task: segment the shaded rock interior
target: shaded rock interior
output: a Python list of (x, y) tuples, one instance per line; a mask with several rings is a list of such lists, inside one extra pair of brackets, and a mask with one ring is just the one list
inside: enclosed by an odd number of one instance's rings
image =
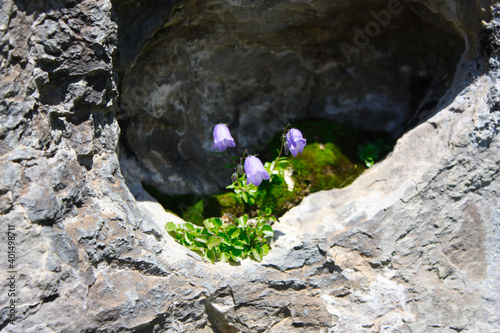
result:
[[(468, 33), (476, 38), (480, 22), (467, 18), (452, 19), (421, 2), (379, 1), (316, 1), (312, 2), (268, 1), (199, 1), (176, 3), (168, 2), (158, 9), (155, 17), (148, 16), (148, 25), (131, 40), (126, 31), (121, 33), (121, 49), (128, 49), (127, 54), (118, 57), (118, 71), (122, 75), (120, 124), (122, 132), (122, 167), (129, 176), (169, 194), (213, 192), (229, 183), (231, 171), (223, 170), (227, 158), (211, 153), (211, 132), (214, 125), (221, 122), (228, 124), (238, 145), (230, 154), (238, 155), (247, 147), (252, 152), (289, 122), (305, 117), (328, 118), (359, 130), (387, 132), (398, 138), (411, 125), (420, 122), (419, 114), (446, 102), (441, 98), (453, 80), (459, 61), (470, 52), (465, 46), (478, 44), (457, 28), (458, 24), (467, 25)], [(123, 25), (131, 21), (130, 7), (123, 5), (117, 9)], [(142, 40), (144, 46), (134, 59), (128, 46), (135, 42), (135, 50)], [(477, 9), (470, 4), (463, 9), (473, 13)]]

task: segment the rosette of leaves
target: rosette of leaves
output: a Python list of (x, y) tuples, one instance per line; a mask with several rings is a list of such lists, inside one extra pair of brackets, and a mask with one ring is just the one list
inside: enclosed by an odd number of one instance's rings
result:
[(224, 221), (220, 218), (215, 217), (207, 219), (203, 222), (204, 226), (200, 227), (187, 222), (183, 224), (176, 224), (170, 221), (166, 225), (166, 229), (169, 233), (178, 243), (199, 254), (205, 259), (213, 263), (219, 260), (223, 262), (233, 261), (238, 262), (248, 257), (260, 262), (270, 249), (269, 243), (274, 234), (272, 227), (267, 224), (265, 220), (260, 220), (254, 223), (248, 223), (248, 215), (244, 215), (233, 221)]

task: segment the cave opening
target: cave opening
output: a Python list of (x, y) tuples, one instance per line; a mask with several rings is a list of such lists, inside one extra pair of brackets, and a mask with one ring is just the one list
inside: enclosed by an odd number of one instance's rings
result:
[[(203, 194), (216, 192), (230, 183), (231, 171), (224, 170), (225, 158), (211, 151), (213, 126), (220, 122), (228, 125), (239, 147), (230, 153), (230, 157), (239, 156), (245, 147), (255, 150), (267, 142), (287, 124), (307, 119), (322, 119), (339, 123), (370, 138), (385, 137), (387, 141), (395, 140), (412, 127), (423, 121), (447, 102), (445, 96), (461, 63), (474, 46), (457, 24), (423, 2), (405, 2), (394, 0), (360, 1), (219, 1), (198, 0), (194, 1), (153, 1), (116, 3), (115, 10), (119, 27), (119, 46), (116, 58), (116, 71), (120, 81), (120, 159), (123, 172), (132, 191), (146, 186), (167, 195)], [(480, 28), (480, 22), (466, 23), (474, 30)], [(462, 9), (475, 12), (476, 7)]]

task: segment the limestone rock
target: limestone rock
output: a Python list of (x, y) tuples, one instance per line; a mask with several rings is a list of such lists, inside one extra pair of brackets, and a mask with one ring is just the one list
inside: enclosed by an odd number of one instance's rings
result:
[[(1, 263), (0, 280), (15, 276), (15, 296), (9, 295), (10, 285), (0, 284), (0, 330), (7, 332), (496, 332), (500, 326), (500, 210), (499, 151), (500, 13), (489, 1), (429, 0), (407, 2), (399, 17), (348, 63), (337, 47), (343, 41), (354, 44), (355, 26), (363, 28), (374, 18), (371, 12), (397, 5), (397, 1), (210, 1), (117, 1), (99, 0), (41, 2), (0, 0), (0, 220), (3, 257), (7, 257), (8, 231), (15, 233), (15, 261)], [(359, 126), (372, 126), (385, 116), (396, 121), (393, 133), (410, 127), (387, 158), (363, 174), (348, 188), (314, 193), (280, 219), (270, 253), (261, 264), (246, 259), (238, 267), (220, 263), (212, 265), (173, 241), (163, 228), (166, 222), (180, 219), (166, 212), (143, 191), (140, 182), (163, 182), (173, 192), (182, 192), (189, 185), (209, 191), (201, 179), (180, 171), (188, 170), (208, 153), (207, 146), (196, 157), (211, 110), (234, 126), (237, 139), (250, 144), (249, 133), (274, 117), (273, 111), (289, 105), (299, 118), (306, 108), (326, 117), (328, 97), (345, 106)], [(170, 103), (171, 109), (150, 109), (153, 94)], [(15, 302), (15, 325), (10, 323), (8, 303)], [(147, 67), (143, 74), (153, 79), (133, 84)], [(369, 100), (374, 109), (362, 108)], [(140, 87), (148, 94), (138, 98)]]

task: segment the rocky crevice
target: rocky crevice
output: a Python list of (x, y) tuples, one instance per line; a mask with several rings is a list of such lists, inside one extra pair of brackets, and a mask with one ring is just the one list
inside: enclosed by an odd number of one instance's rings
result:
[[(480, 15), (481, 9), (477, 4), (459, 3), (454, 18), (452, 12), (443, 12), (423, 2), (373, 1), (352, 5), (344, 1), (317, 1), (310, 3), (266, 2), (188, 1), (179, 3), (154, 31), (126, 70), (121, 81), (121, 105), (119, 114), (122, 131), (122, 167), (130, 183), (137, 179), (168, 194), (213, 192), (229, 183), (230, 173), (223, 169), (224, 158), (210, 153), (210, 138), (212, 125), (223, 122), (230, 126), (240, 147), (230, 154), (236, 155), (247, 147), (252, 151), (282, 129), (289, 122), (307, 117), (333, 119), (356, 129), (387, 132), (397, 137), (429, 116), (450, 99), (443, 98), (454, 79), (460, 63), (476, 58), (480, 23), (460, 13), (467, 11)], [(118, 7), (118, 14), (124, 21), (128, 16), (127, 6)], [(123, 36), (122, 46), (131, 42)], [(149, 24), (143, 33), (154, 29)], [(470, 78), (460, 83), (467, 85)]]
[[(500, 229), (498, 105), (498, 10), (492, 9), (493, 18), (484, 32), (481, 21), (490, 22), (490, 1), (408, 1), (400, 15), (348, 64), (338, 43), (353, 41), (356, 26), (363, 28), (374, 17), (369, 13), (387, 8), (388, 1), (268, 2), (202, 1), (50, 1), (42, 2), (4, 0), (0, 4), (0, 223), (16, 228), (16, 326), (9, 324), (9, 299), (5, 284), (0, 287), (0, 327), (7, 332), (91, 332), (303, 332), (307, 331), (358, 332), (393, 330), (410, 332), (455, 331), (493, 331), (500, 326), (498, 290)], [(167, 220), (179, 221), (142, 193), (139, 181), (180, 175), (174, 169), (145, 169), (136, 161), (149, 159), (131, 146), (135, 125), (152, 131), (152, 137), (141, 137), (160, 153), (157, 157), (189, 168), (194, 150), (202, 156), (208, 148), (182, 140), (180, 132), (204, 142), (204, 128), (213, 115), (235, 126), (239, 141), (250, 144), (251, 133), (268, 119), (284, 119), (291, 111), (324, 112), (321, 100), (343, 95), (335, 80), (362, 73), (344, 92), (353, 99), (351, 112), (366, 112), (359, 106), (372, 88), (379, 94), (396, 83), (380, 73), (397, 74), (402, 64), (396, 59), (413, 61), (409, 73), (418, 76), (426, 61), (434, 73), (398, 87), (408, 92), (389, 99), (398, 89), (377, 96), (401, 103), (406, 125), (415, 112), (423, 117), (411, 124), (419, 124), (402, 136), (391, 154), (345, 189), (314, 193), (280, 219), (273, 248), (262, 264), (244, 260), (239, 266), (211, 265), (174, 242), (162, 228)], [(137, 86), (158, 94), (162, 105), (180, 109), (147, 109), (148, 98), (138, 99)], [(206, 114), (190, 133), (182, 122)], [(247, 62), (233, 73), (233, 53)], [(132, 84), (148, 65), (150, 80)], [(121, 129), (124, 154), (119, 161), (117, 149)], [(277, 65), (266, 71), (255, 70), (259, 63)], [(289, 107), (285, 114), (273, 112), (272, 105)], [(163, 93), (169, 84), (179, 90), (166, 97)], [(176, 143), (160, 150), (156, 141)], [(404, 24), (405, 19), (413, 31), (404, 37)], [(0, 232), (0, 244), (7, 244), (7, 233)], [(365, 90), (352, 88), (366, 80)], [(205, 188), (186, 175), (195, 188)], [(125, 181), (121, 172), (134, 176)], [(283, 30), (289, 38), (278, 39)], [(242, 79), (224, 81), (231, 75)], [(301, 30), (308, 39), (298, 39)], [(258, 115), (256, 123), (248, 115)], [(169, 189), (181, 192), (181, 186)]]

